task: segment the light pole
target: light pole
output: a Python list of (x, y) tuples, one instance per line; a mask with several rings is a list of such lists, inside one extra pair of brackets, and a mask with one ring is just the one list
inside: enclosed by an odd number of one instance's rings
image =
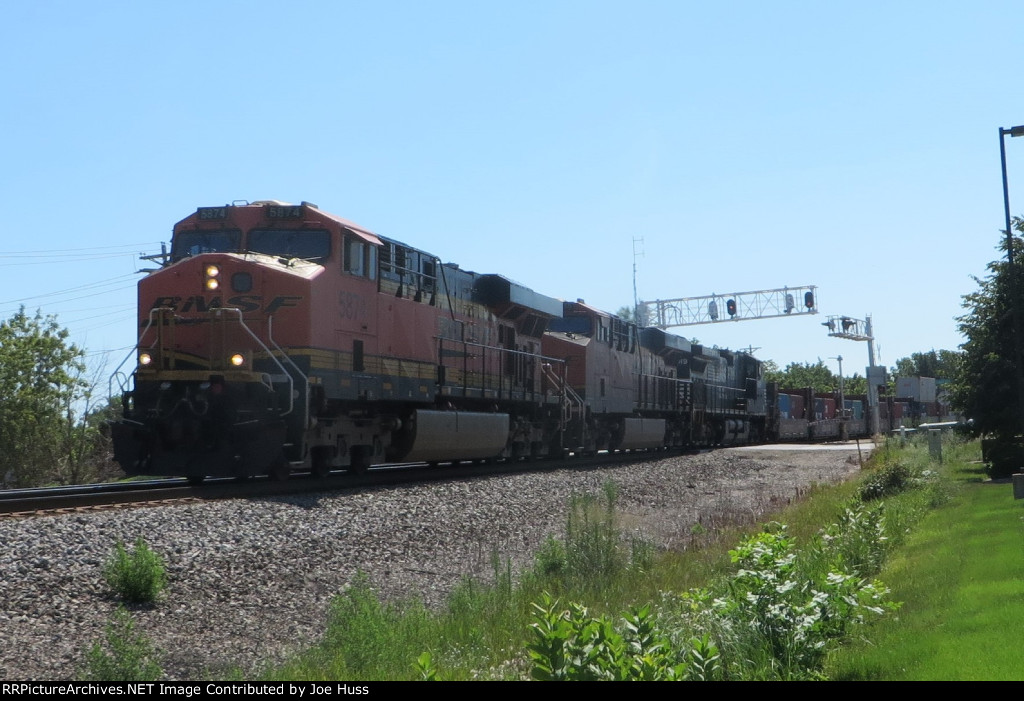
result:
[(844, 384), (842, 365), (843, 357), (840, 355), (832, 359), (837, 359), (839, 366), (839, 406), (838, 408), (840, 420), (840, 440), (847, 440), (847, 433), (846, 426)]
[(1008, 184), (1005, 149), (1005, 136), (1009, 135), (1012, 137), (1024, 136), (1024, 125), (1007, 128), (999, 128), (1001, 166), (1005, 220), (1005, 229), (1007, 240), (1007, 252), (1008, 262), (1012, 265), (1014, 261), (1012, 241), (1012, 233), (1008, 189)]
[(1014, 266), (1013, 240), (1008, 191), (1008, 183), (1005, 150), (1005, 138), (1007, 134), (1013, 137), (1024, 136), (1024, 125), (999, 129), (1001, 166), (1006, 234), (1008, 269), (1008, 281), (1013, 339), (1015, 374), (1017, 387), (1018, 401), (1017, 412), (1023, 423), (1024, 421), (1024, 356), (1021, 347), (1021, 334), (1020, 311), (1018, 302), (1016, 278)]

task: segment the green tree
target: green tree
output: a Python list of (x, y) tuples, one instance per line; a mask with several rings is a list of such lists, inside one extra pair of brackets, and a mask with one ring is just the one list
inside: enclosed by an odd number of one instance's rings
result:
[(60, 480), (59, 474), (67, 469), (69, 462), (68, 450), (76, 421), (75, 407), (87, 393), (83, 351), (68, 341), (68, 331), (60, 327), (54, 316), (27, 315), (23, 307), (9, 319), (0, 323), (0, 485), (8, 487), (29, 487)]
[[(839, 376), (835, 374), (819, 359), (816, 364), (806, 363), (790, 363), (784, 370), (780, 370), (774, 361), (766, 361), (764, 365), (766, 382), (778, 382), (780, 388), (789, 389), (803, 389), (809, 387), (813, 387), (816, 393), (831, 393), (839, 390)], [(851, 376), (844, 376), (844, 392), (845, 396), (863, 395), (867, 393), (867, 382), (865, 377), (855, 373)]]
[(855, 395), (866, 395), (868, 392), (867, 378), (855, 372), (852, 376), (844, 377), (844, 394), (848, 397)]
[(838, 378), (819, 358), (816, 364), (806, 363), (790, 363), (785, 369), (780, 371), (775, 363), (766, 364), (765, 379), (769, 382), (777, 382), (781, 388), (794, 389), (814, 388), (815, 392), (831, 392), (838, 389)]
[(933, 349), (927, 352), (910, 354), (911, 356), (899, 359), (892, 369), (892, 375), (896, 377), (925, 377), (947, 379), (951, 379), (957, 375), (961, 355), (958, 351), (942, 350), (937, 351)]
[[(1018, 310), (1024, 309), (1024, 241), (1018, 236), (1013, 236), (1014, 262), (1012, 268), (1006, 260), (995, 260), (987, 266), (988, 276), (975, 279), (980, 289), (963, 297), (963, 306), (968, 312), (957, 319), (960, 331), (966, 339), (950, 389), (950, 398), (953, 409), (973, 420), (973, 430), (979, 434), (991, 434), (1006, 439), (1020, 433), (1022, 410), (1019, 400), (1015, 359), (1013, 310), (1015, 304)], [(1024, 233), (1024, 220), (1015, 217), (1013, 225), (1015, 231)], [(1005, 253), (1007, 245), (1004, 241), (999, 248)]]

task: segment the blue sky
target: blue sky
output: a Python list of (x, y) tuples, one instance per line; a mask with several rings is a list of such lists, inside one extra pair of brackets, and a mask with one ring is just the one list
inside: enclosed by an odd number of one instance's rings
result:
[[(156, 253), (175, 222), (199, 207), (255, 199), (303, 200), (476, 271), (501, 273), (550, 296), (577, 299), (612, 311), (632, 303), (634, 261), (639, 297), (650, 300), (817, 284), (821, 315), (690, 327), (675, 331), (714, 346), (759, 348), (757, 355), (783, 365), (843, 355), (845, 373), (864, 372), (867, 345), (826, 337), (825, 314), (872, 315), (880, 363), (889, 366), (913, 352), (957, 347), (961, 300), (997, 253), (1003, 221), (998, 128), (1024, 124), (1019, 4), (1010, 2), (516, 2), (298, 2), (11, 2), (0, 27), (2, 188), (6, 203), (0, 223), (0, 316), (7, 317), (21, 305), (57, 316), (95, 361), (116, 365), (132, 346), (137, 253)], [(1011, 212), (1024, 214), (1024, 139), (1007, 139)]]

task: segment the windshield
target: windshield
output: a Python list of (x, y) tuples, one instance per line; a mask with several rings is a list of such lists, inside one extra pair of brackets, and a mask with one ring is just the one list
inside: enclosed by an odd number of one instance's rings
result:
[(248, 238), (248, 251), (289, 258), (296, 258), (321, 262), (330, 257), (330, 234), (326, 230), (266, 229), (257, 229), (250, 232)]
[(235, 230), (218, 230), (209, 232), (200, 231), (180, 232), (174, 236), (172, 246), (172, 260), (176, 261), (183, 258), (203, 253), (218, 252), (240, 252), (241, 231)]

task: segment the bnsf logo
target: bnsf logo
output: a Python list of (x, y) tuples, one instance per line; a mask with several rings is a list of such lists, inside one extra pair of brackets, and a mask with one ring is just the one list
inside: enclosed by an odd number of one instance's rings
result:
[(206, 312), (213, 308), (224, 307), (237, 308), (244, 312), (250, 312), (261, 311), (270, 314), (282, 308), (297, 307), (303, 296), (278, 296), (265, 303), (263, 297), (259, 295), (240, 295), (229, 298), (224, 303), (220, 296), (209, 298), (199, 295), (194, 295), (189, 297), (169, 296), (156, 298), (150, 308), (169, 308), (176, 312), (182, 313), (189, 312)]

